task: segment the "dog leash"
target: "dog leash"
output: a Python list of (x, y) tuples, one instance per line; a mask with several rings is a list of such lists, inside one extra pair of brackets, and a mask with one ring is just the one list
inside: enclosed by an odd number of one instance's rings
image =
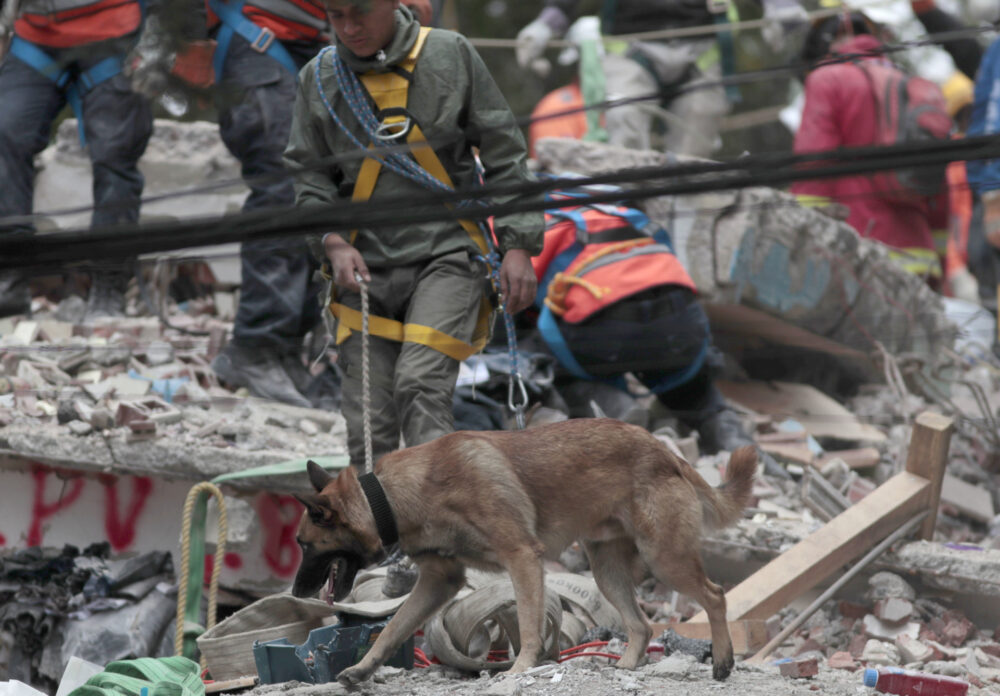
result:
[(365, 473), (373, 473), (373, 458), (370, 407), (370, 375), (369, 352), (369, 303), (368, 286), (356, 270), (354, 276), (360, 287), (362, 318), (362, 399), (363, 421), (365, 456)]

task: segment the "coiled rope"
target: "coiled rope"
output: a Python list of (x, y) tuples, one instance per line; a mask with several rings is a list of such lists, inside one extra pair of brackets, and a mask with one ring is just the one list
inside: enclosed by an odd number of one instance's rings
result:
[[(317, 91), (326, 109), (335, 123), (359, 150), (370, 150), (346, 126), (333, 107), (322, 84), (320, 73), (324, 59), (328, 54), (341, 94), (373, 145), (386, 139), (380, 134), (380, 125), (367, 100), (367, 93), (354, 71), (348, 68), (333, 45), (320, 50), (314, 75)], [(481, 220), (477, 222), (490, 251), (485, 255), (480, 254), (475, 257), (486, 265), (491, 282), (500, 299), (498, 308), (504, 318), (507, 336), (510, 367), (508, 387), (508, 407), (514, 415), (517, 429), (525, 428), (525, 413), (528, 401), (527, 391), (520, 373), (513, 318), (504, 308), (500, 282), (501, 257), (493, 241), (491, 232)], [(378, 154), (372, 151), (370, 156), (388, 169), (431, 190), (454, 192), (454, 188), (434, 177), (412, 158), (400, 152), (391, 151)], [(366, 470), (371, 471), (370, 452), (370, 430), (369, 413), (365, 408), (366, 437)], [(363, 311), (363, 366), (366, 359), (367, 313)], [(362, 286), (362, 301), (367, 302), (367, 289)], [(368, 390), (364, 386), (363, 404), (367, 398)], [(367, 374), (363, 367), (364, 379)]]
[[(214, 496), (218, 507), (218, 518), (216, 548), (209, 588), (206, 622), (206, 630), (215, 626), (217, 610), (218, 583), (223, 563), (228, 527), (226, 506), (222, 492), (216, 485), (209, 482), (202, 482), (193, 486), (188, 492), (183, 510), (181, 546), (181, 566), (178, 578), (178, 593), (174, 649), (177, 656), (184, 655), (184, 640), (186, 619), (188, 586), (190, 582), (191, 522), (192, 513), (197, 502), (202, 494)], [(202, 668), (206, 667), (205, 659), (202, 655), (201, 662)], [(202, 578), (196, 579), (201, 584)]]

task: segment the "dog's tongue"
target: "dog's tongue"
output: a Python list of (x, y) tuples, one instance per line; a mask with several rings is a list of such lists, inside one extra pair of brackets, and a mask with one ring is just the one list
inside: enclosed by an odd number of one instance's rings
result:
[(349, 555), (335, 557), (331, 566), (328, 582), (328, 590), (327, 603), (333, 603), (341, 600), (350, 593), (356, 575), (361, 565), (359, 558)]
[(336, 600), (334, 598), (338, 563), (334, 562), (331, 567), (328, 579), (326, 599), (327, 604), (330, 605), (334, 604)]

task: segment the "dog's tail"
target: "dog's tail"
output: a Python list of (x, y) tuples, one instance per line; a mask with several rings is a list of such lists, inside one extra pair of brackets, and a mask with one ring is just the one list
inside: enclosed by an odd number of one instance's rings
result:
[(758, 462), (755, 449), (751, 446), (744, 446), (735, 450), (731, 455), (728, 463), (724, 482), (717, 488), (713, 488), (703, 481), (695, 487), (703, 506), (704, 522), (708, 527), (718, 529), (730, 525), (739, 517), (749, 501)]

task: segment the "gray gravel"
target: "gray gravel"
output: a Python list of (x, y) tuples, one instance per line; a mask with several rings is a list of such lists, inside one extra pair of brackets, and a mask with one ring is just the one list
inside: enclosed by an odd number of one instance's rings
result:
[[(545, 665), (526, 675), (493, 675), (469, 676), (438, 666), (410, 671), (382, 667), (373, 679), (351, 693), (338, 684), (307, 685), (297, 682), (260, 686), (250, 692), (250, 696), (331, 696), (350, 693), (383, 696), (435, 696), (439, 694), (466, 696), (602, 696), (609, 694), (647, 695), (680, 694), (687, 696), (716, 696), (720, 694), (742, 694), (746, 696), (787, 696), (819, 693), (825, 696), (858, 696), (876, 691), (863, 687), (861, 673), (821, 668), (818, 676), (808, 679), (792, 679), (781, 676), (775, 666), (751, 667), (738, 664), (727, 681), (718, 683), (711, 678), (711, 665), (691, 664), (684, 669), (661, 673), (655, 662), (632, 672), (585, 659), (576, 659), (557, 665)], [(991, 693), (972, 688), (970, 694)]]

